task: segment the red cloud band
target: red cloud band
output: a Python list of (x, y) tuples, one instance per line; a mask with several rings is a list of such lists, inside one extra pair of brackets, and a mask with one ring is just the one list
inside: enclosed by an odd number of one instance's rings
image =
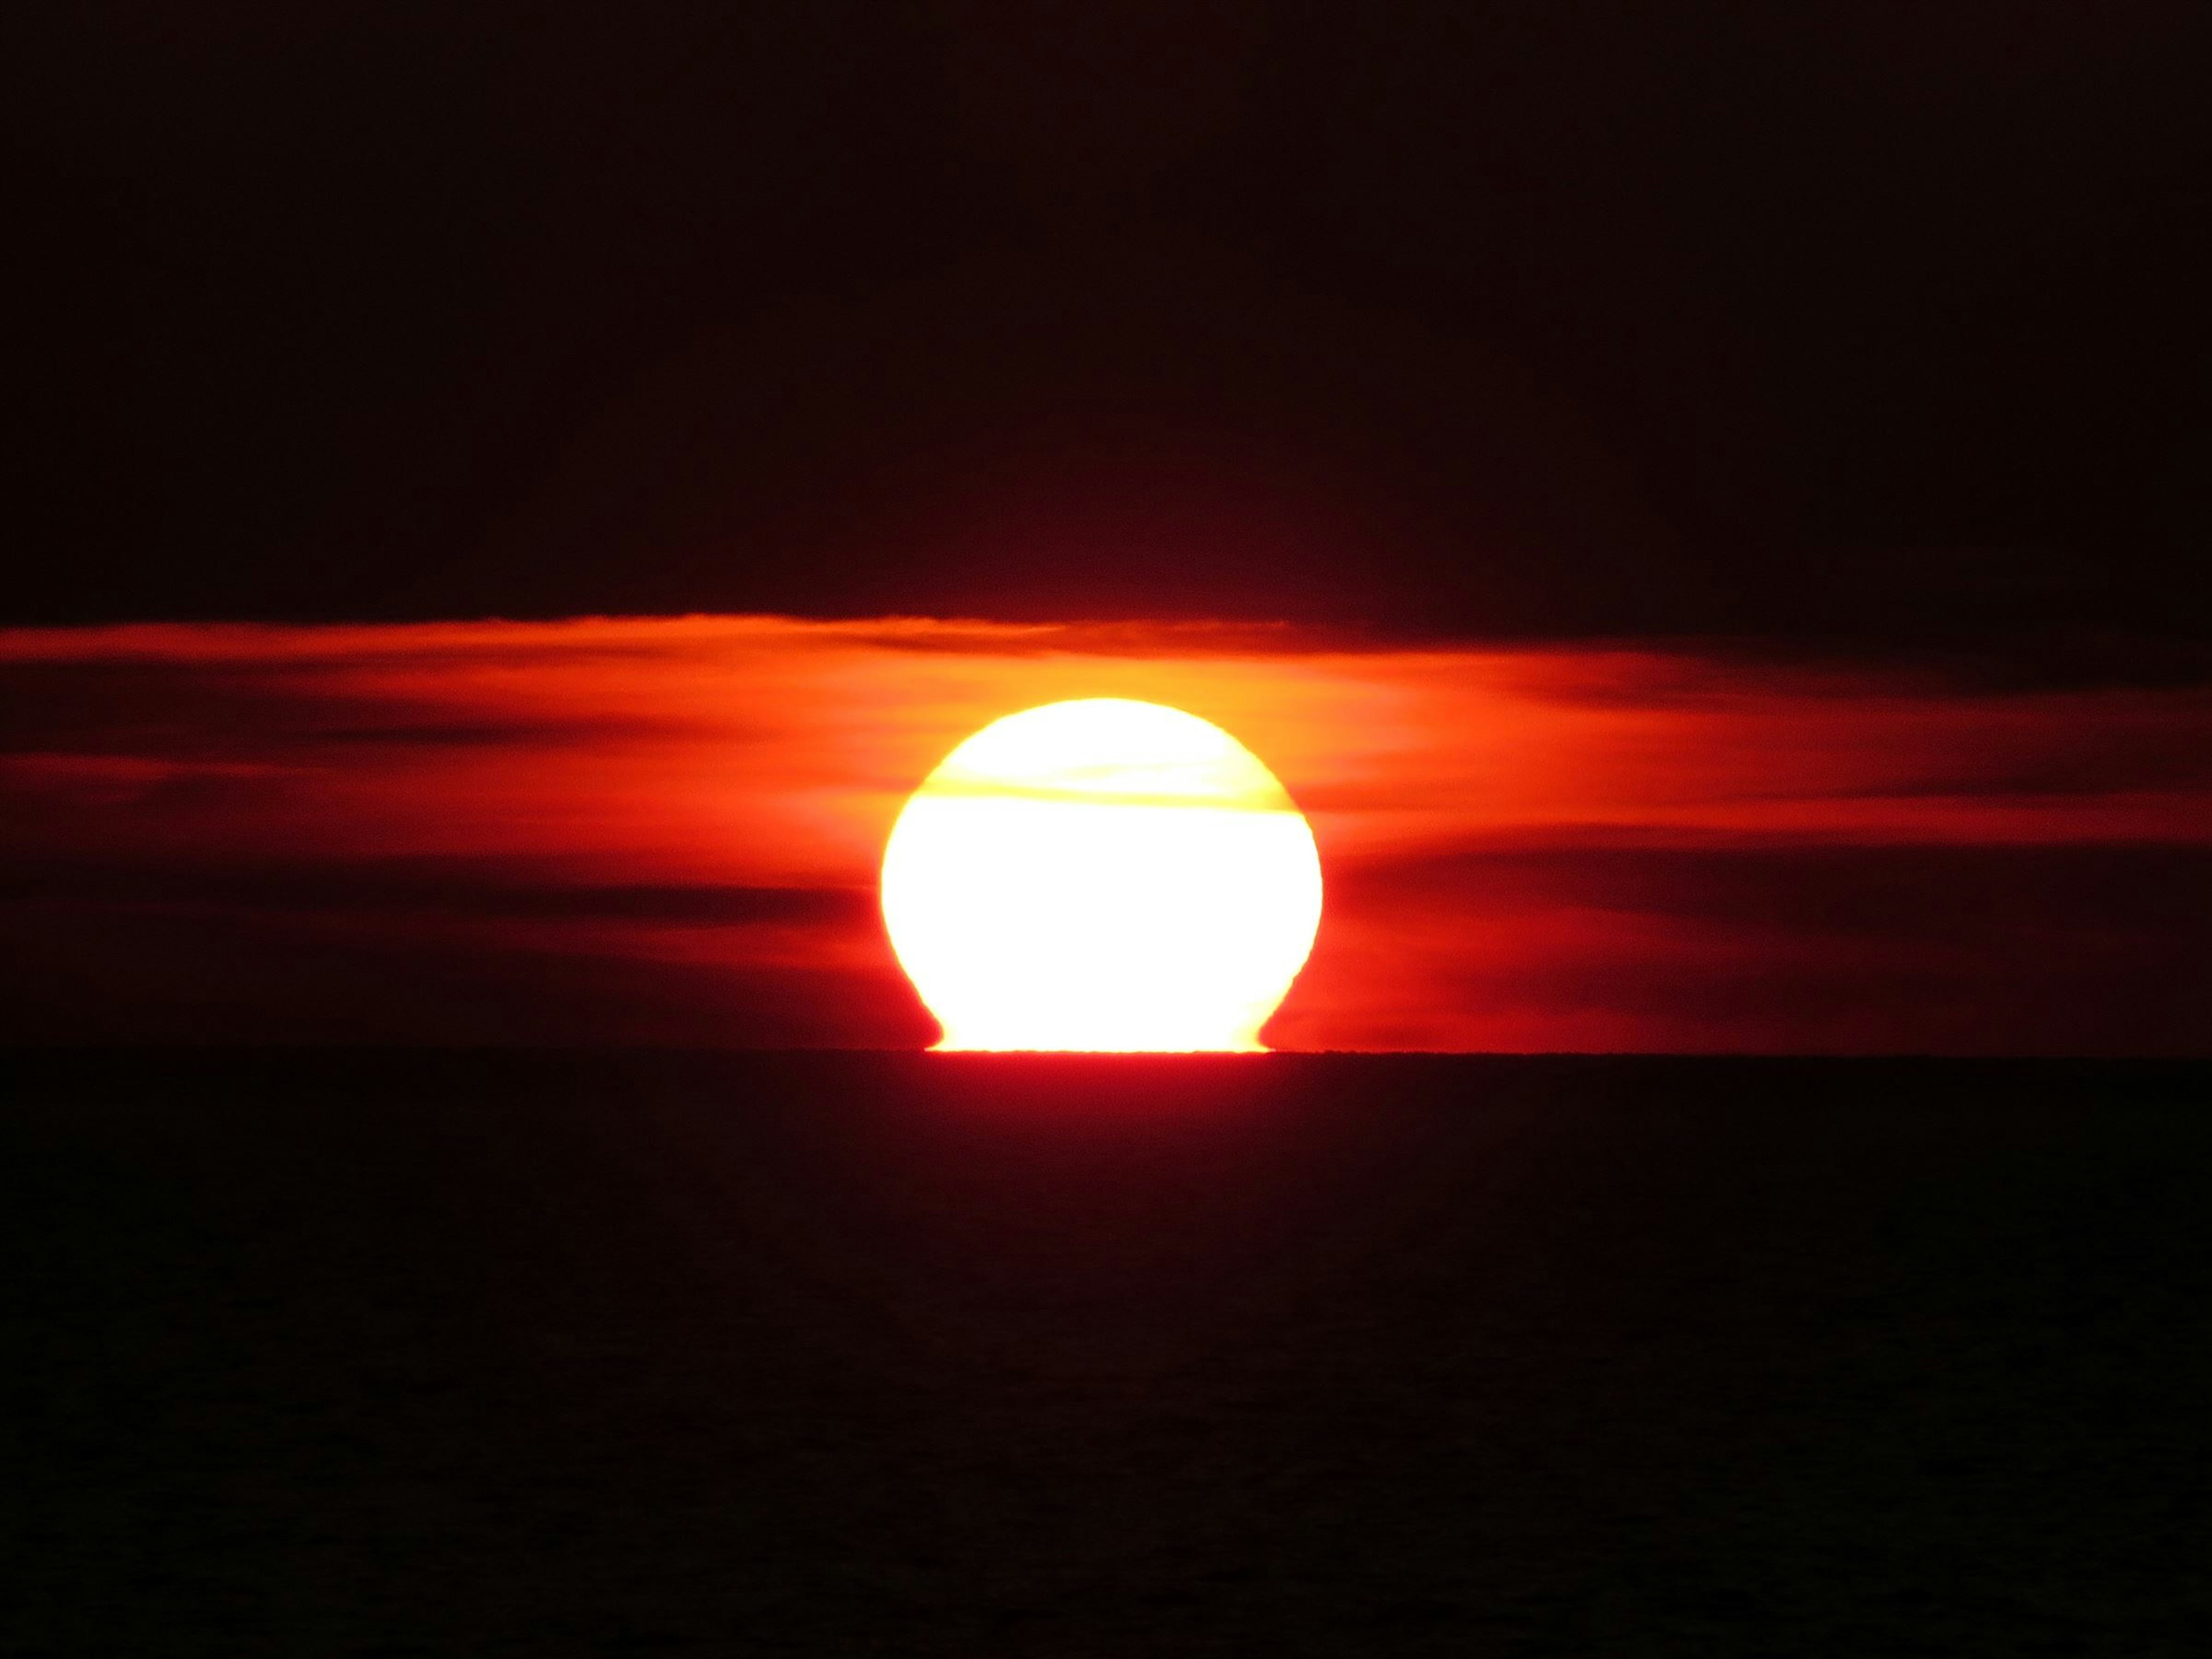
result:
[(1227, 727), (1267, 760), (1314, 820), (1330, 889), (1316, 955), (1267, 1035), (1284, 1048), (2203, 1053), (2212, 1047), (2200, 942), (2212, 917), (2212, 704), (2204, 690), (1987, 690), (1902, 668), (1763, 664), (1693, 649), (1373, 647), (1297, 630), (1250, 627), (806, 622), (744, 617), (356, 627), (157, 626), (0, 633), (0, 854), (9, 1037), (922, 1043), (930, 1028), (888, 956), (871, 897), (882, 842), (903, 795), (959, 738), (1005, 712), (1062, 697), (1123, 695), (1175, 704)]

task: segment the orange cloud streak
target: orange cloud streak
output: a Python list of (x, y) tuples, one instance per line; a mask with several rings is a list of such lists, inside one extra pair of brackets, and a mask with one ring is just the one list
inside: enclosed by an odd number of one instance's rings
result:
[[(869, 903), (884, 840), (903, 798), (957, 740), (1001, 714), (1059, 698), (1126, 696), (1184, 708), (1235, 732), (1282, 778), (1313, 822), (1330, 889), (1316, 957), (1267, 1034), (1278, 1046), (1559, 1048), (2202, 1048), (2206, 1027), (2164, 988), (2124, 1010), (2130, 974), (2149, 988), (2203, 896), (2212, 803), (2212, 698), (2201, 690), (1990, 692), (1903, 669), (1760, 665), (1688, 648), (1377, 648), (1285, 629), (1206, 625), (1030, 626), (915, 620), (833, 623), (746, 617), (337, 627), (167, 625), (0, 633), (0, 790), (15, 958), (52, 969), (33, 1002), (64, 1030), (185, 1032), (466, 1036), (472, 975), (494, 975), (486, 1036), (919, 1043), (929, 1031), (892, 967)], [(414, 961), (450, 974), (457, 1006), (428, 1013), (376, 988)], [(229, 978), (193, 962), (187, 915), (226, 933)], [(2051, 962), (2039, 979), (2016, 959), (2033, 916)], [(2168, 893), (2166, 924), (2144, 909), (2145, 883)]]

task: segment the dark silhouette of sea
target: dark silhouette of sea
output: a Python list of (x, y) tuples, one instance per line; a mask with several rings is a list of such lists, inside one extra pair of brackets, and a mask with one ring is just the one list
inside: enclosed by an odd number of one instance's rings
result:
[(1131, 1656), (2185, 1654), (2212, 1652), (2212, 1066), (2178, 1063), (1350, 1056), (1094, 1058), (258, 1050), (0, 1056), (5, 1243), (0, 1650), (10, 1655), (663, 1655)]

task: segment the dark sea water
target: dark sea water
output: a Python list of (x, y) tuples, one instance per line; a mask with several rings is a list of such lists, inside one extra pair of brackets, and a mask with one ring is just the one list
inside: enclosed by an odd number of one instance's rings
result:
[(2132, 1064), (1284, 1056), (1188, 1059), (266, 1052), (0, 1057), (0, 1176), (5, 1195), (0, 1653), (251, 1655), (2165, 1655), (2212, 1653), (2212, 1066)]

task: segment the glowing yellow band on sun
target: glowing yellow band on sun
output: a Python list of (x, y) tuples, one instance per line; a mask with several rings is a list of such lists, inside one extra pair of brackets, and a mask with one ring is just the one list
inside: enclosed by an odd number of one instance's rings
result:
[(962, 743), (927, 779), (902, 811), (885, 849), (880, 894), (896, 956), (944, 1030), (942, 1049), (1250, 1051), (1310, 951), (1321, 911), (1321, 869), (1311, 830), (1281, 784), (1260, 760), (1220, 727), (1173, 708), (1119, 698), (1049, 703), (997, 720)]

